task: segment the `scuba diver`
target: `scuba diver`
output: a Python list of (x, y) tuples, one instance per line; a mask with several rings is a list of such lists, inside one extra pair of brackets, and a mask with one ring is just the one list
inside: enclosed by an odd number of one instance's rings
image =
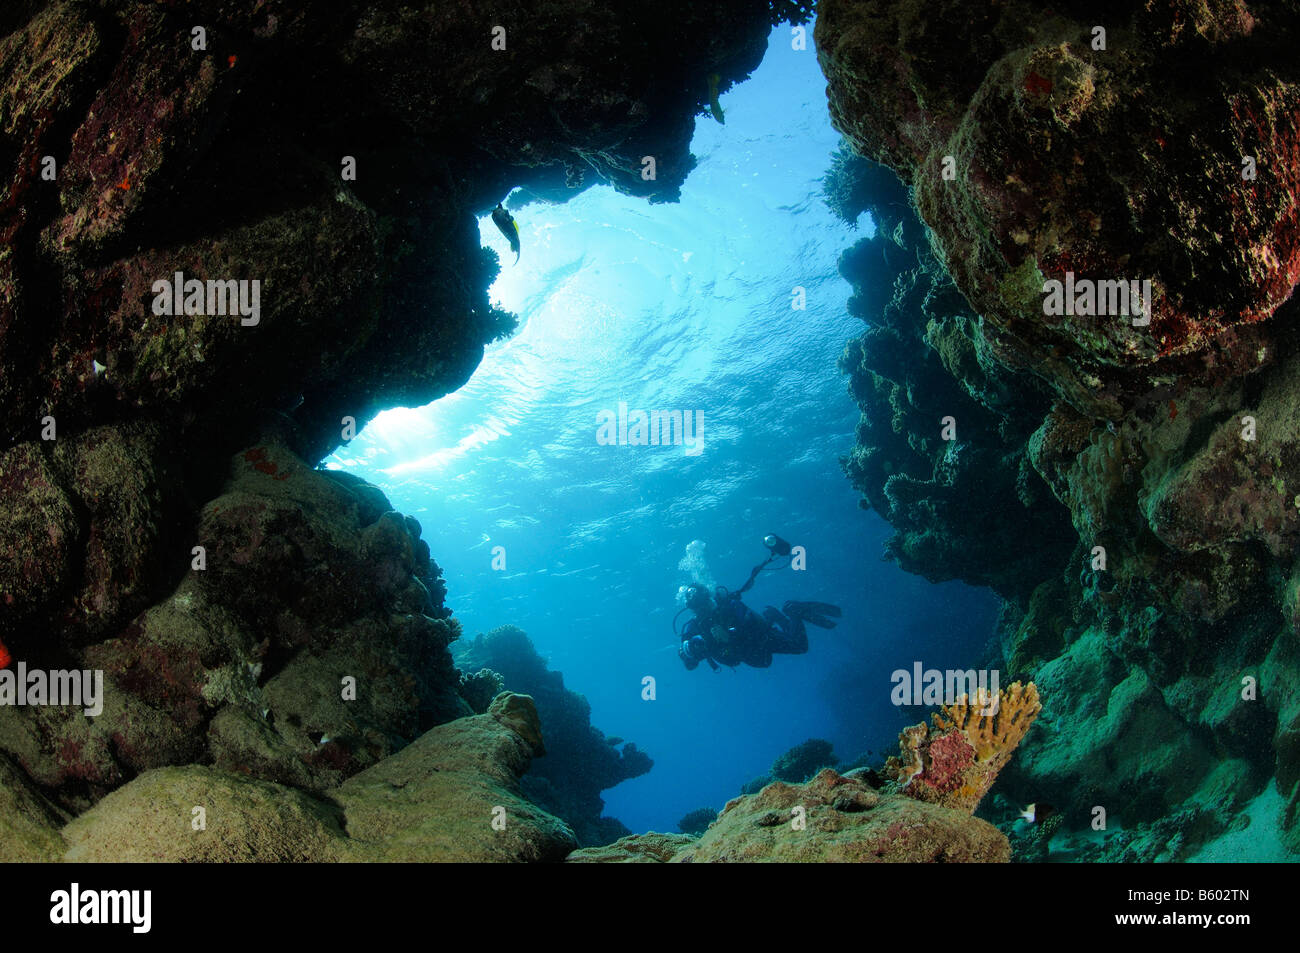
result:
[(500, 202), (490, 215), (494, 223), (509, 242), (511, 248), (516, 254), (516, 265), (519, 260), (521, 250), (518, 226), (515, 220)]
[(686, 606), (677, 616), (689, 609), (695, 614), (681, 630), (678, 654), (688, 670), (693, 670), (704, 660), (717, 672), (722, 664), (733, 668), (742, 663), (758, 668), (770, 667), (774, 653), (801, 654), (809, 649), (805, 623), (828, 629), (834, 628), (841, 613), (840, 607), (826, 603), (787, 601), (780, 610), (767, 606), (761, 616), (745, 605), (740, 597), (756, 582), (759, 572), (770, 571), (768, 565), (779, 558), (791, 556), (792, 546), (776, 535), (769, 535), (763, 540), (770, 552), (769, 558), (754, 568), (745, 584), (734, 592), (721, 587), (711, 594), (708, 587), (697, 583), (685, 588)]

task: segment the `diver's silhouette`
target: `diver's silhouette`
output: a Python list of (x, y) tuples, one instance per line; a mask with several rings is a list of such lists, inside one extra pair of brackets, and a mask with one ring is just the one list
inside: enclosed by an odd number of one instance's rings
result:
[(734, 592), (719, 586), (712, 595), (706, 586), (694, 584), (685, 589), (686, 607), (695, 614), (682, 629), (678, 654), (689, 671), (705, 660), (717, 671), (722, 664), (733, 667), (741, 663), (760, 668), (770, 667), (773, 654), (802, 654), (809, 648), (805, 622), (827, 629), (835, 627), (841, 608), (827, 603), (787, 601), (780, 610), (767, 606), (761, 616), (744, 604), (741, 597), (754, 583), (759, 573), (777, 558), (791, 555), (791, 545), (772, 534), (763, 540), (771, 551), (769, 558), (754, 568), (745, 584)]

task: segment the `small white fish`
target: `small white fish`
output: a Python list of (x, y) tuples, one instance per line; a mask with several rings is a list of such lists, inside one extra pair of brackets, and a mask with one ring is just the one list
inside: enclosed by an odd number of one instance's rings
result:
[(101, 364), (97, 360), (92, 360), (92, 365), (94, 373), (96, 377), (102, 376), (107, 370), (106, 366)]
[(1019, 817), (1028, 823), (1033, 824), (1042, 821), (1055, 812), (1055, 808), (1049, 804), (1041, 802), (1037, 802), (1031, 804), (1019, 813)]

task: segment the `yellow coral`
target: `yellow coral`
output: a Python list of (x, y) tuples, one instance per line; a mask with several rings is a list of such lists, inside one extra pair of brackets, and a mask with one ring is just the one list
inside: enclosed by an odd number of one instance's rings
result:
[(999, 693), (997, 708), (990, 714), (984, 714), (988, 699), (980, 698), (973, 703), (965, 694), (957, 703), (944, 706), (932, 716), (933, 727), (921, 723), (907, 728), (900, 735), (900, 757), (889, 757), (884, 771), (904, 793), (916, 799), (970, 812), (974, 810), (1042, 709), (1034, 683), (1023, 686), (1017, 682)]
[(943, 733), (955, 727), (964, 732), (975, 750), (979, 761), (988, 761), (996, 757), (1001, 757), (1000, 767), (1018, 745), (1041, 710), (1041, 706), (1036, 687), (1031, 681), (1026, 687), (1015, 681), (1008, 689), (999, 692), (999, 704), (992, 715), (982, 715), (983, 704), (971, 705), (966, 694), (955, 704), (943, 706), (940, 712), (932, 716), (936, 729)]

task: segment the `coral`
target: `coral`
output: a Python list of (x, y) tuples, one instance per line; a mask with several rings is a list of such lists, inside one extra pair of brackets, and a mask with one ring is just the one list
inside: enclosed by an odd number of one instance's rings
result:
[(1008, 862), (1011, 853), (1007, 839), (993, 826), (964, 812), (898, 795), (879, 794), (862, 780), (843, 777), (828, 767), (803, 786), (775, 782), (758, 793), (730, 800), (713, 825), (696, 841), (675, 854), (672, 862)]
[(852, 151), (846, 143), (842, 142), (832, 156), (831, 165), (822, 180), (823, 197), (827, 206), (838, 219), (855, 228), (862, 213), (870, 210), (876, 230), (890, 236), (899, 225), (910, 201), (907, 191), (888, 167), (863, 158)]
[[(854, 287), (848, 311), (866, 322), (869, 330), (846, 347), (839, 362), (861, 411), (854, 448), (844, 462), (845, 473), (863, 496), (862, 505), (873, 508), (896, 528), (885, 553), (903, 568), (937, 582), (956, 578), (992, 587), (1008, 598), (1022, 599), (1067, 557), (1074, 541), (1067, 514), (1027, 459), (1027, 442), (1048, 402), (1039, 384), (999, 363), (985, 335), (983, 324), (952, 287), (906, 197), (888, 198), (900, 190), (895, 182), (894, 192), (882, 191), (869, 208), (876, 220), (898, 224), (858, 243), (840, 258), (840, 271)], [(943, 439), (941, 422), (950, 416), (956, 424), (955, 440)]]
[(905, 729), (900, 735), (900, 755), (887, 759), (886, 772), (903, 794), (916, 799), (972, 813), (1033, 723), (1041, 708), (1036, 687), (1031, 681), (1026, 687), (1017, 682), (999, 693), (996, 710), (990, 714), (983, 713), (984, 700), (965, 697), (944, 707), (932, 716), (933, 725), (929, 728), (923, 723)]
[(1028, 827), (1020, 830), (1014, 830), (1009, 837), (1012, 849), (1012, 861), (1024, 863), (1047, 862), (1052, 839), (1061, 828), (1062, 818), (1059, 813), (1055, 813)]
[[(1298, 36), (1292, 9), (1160, 0), (1108, 12), (1106, 49), (1092, 45), (1094, 20), (1077, 5), (1044, 10), (1020, 0), (972, 10), (947, 1), (828, 0), (819, 6), (817, 43), (834, 121), (854, 153), (895, 170), (920, 215), (844, 256), (841, 268), (856, 287), (848, 310), (872, 325), (841, 359), (863, 416), (845, 470), (867, 503), (896, 528), (888, 553), (909, 572), (991, 586), (1008, 601), (1000, 623), (1002, 652), (1013, 674), (1066, 679), (1075, 698), (1050, 693), (1068, 743), (1018, 760), (1009, 777), (1062, 803), (1105, 803), (1145, 822), (1230, 770), (1237, 796), (1265, 771), (1287, 792), (1300, 774), (1295, 551), (1300, 530), (1300, 439), (1296, 429), (1300, 355), (1290, 332), (1300, 311), (1293, 289), (1300, 278), (1300, 69), (1286, 51)], [(1089, 280), (1151, 280), (1151, 324), (1135, 326), (1122, 315), (1046, 315), (1042, 286), (1069, 273)], [(854, 218), (869, 202), (866, 167), (841, 154), (830, 177), (832, 202)], [(1098, 742), (1139, 728), (1153, 733), (1150, 752), (1122, 745), (1102, 759)], [(1234, 703), (1235, 685), (1254, 672), (1271, 685), (1256, 705)], [(951, 454), (931, 436), (945, 413), (956, 417), (958, 438)], [(962, 31), (936, 31), (932, 25), (961, 17)], [(1086, 767), (1066, 768), (1068, 746)]]
[(706, 831), (711, 823), (717, 818), (718, 812), (711, 808), (703, 807), (687, 813), (677, 823), (678, 830), (685, 834), (698, 836)]
[(774, 761), (771, 770), (771, 779), (794, 783), (800, 783), (807, 780), (823, 768), (837, 764), (831, 742), (815, 738), (806, 740), (785, 752)]
[(461, 673), (458, 689), (460, 695), (477, 715), (486, 711), (493, 700), (505, 687), (504, 677), (498, 673), (486, 668), (470, 674)]

